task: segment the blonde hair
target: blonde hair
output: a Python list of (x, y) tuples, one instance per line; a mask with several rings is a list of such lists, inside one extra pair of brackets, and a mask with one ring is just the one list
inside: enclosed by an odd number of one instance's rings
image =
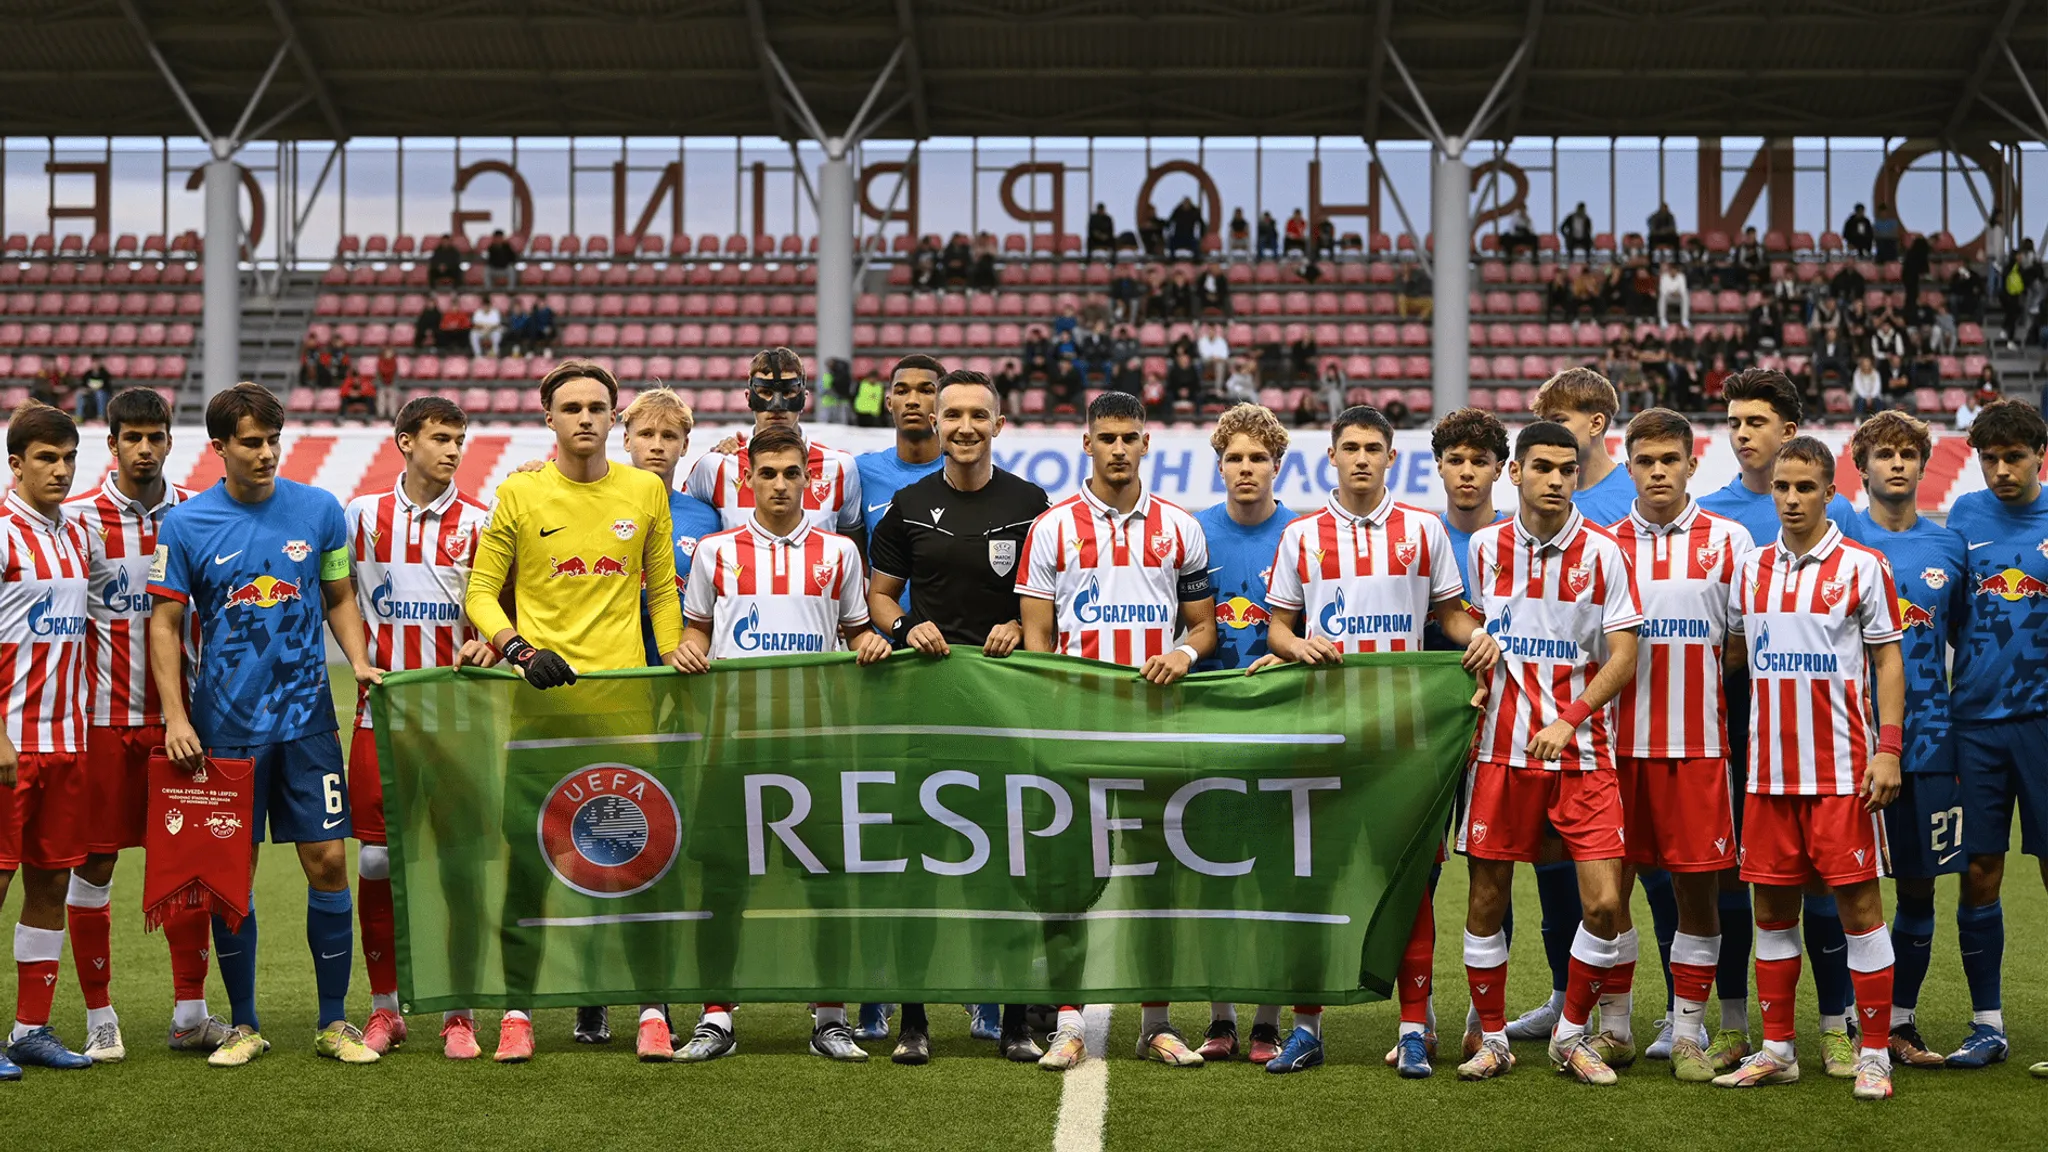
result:
[(1220, 458), (1233, 438), (1239, 435), (1248, 436), (1268, 450), (1276, 461), (1284, 454), (1289, 442), (1289, 433), (1271, 410), (1261, 405), (1250, 403), (1241, 403), (1222, 413), (1210, 438), (1212, 448)]
[(640, 392), (620, 415), (621, 423), (630, 431), (637, 418), (657, 422), (674, 422), (680, 425), (681, 430), (686, 436), (694, 427), (694, 413), (689, 404), (674, 390), (666, 386), (658, 386)]
[(1613, 385), (1599, 373), (1586, 367), (1572, 367), (1556, 373), (1539, 388), (1530, 407), (1539, 418), (1548, 419), (1561, 412), (1577, 412), (1607, 416), (1610, 425), (1619, 408), (1619, 398)]

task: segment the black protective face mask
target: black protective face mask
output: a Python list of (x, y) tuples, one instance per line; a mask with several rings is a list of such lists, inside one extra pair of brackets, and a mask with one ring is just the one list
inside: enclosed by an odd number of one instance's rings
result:
[(753, 376), (749, 379), (748, 402), (751, 410), (757, 412), (799, 412), (803, 409), (807, 393), (806, 381), (800, 376), (778, 377)]

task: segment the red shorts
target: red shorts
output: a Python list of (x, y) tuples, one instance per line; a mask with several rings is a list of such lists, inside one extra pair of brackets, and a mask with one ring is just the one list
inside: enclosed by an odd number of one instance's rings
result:
[(1737, 856), (1727, 766), (1725, 759), (1682, 759), (1618, 757), (1617, 776), (1624, 812), (1627, 848), (1625, 858), (1629, 863), (1676, 872), (1719, 872), (1735, 866)]
[(82, 755), (76, 753), (20, 753), (15, 787), (0, 793), (0, 869), (11, 871), (23, 865), (54, 872), (83, 865), (87, 856), (85, 833), (88, 790)]
[(1836, 888), (1877, 879), (1890, 871), (1882, 814), (1865, 811), (1862, 798), (1854, 795), (1769, 795), (1752, 793), (1747, 797), (1739, 877), (1745, 882), (1787, 887), (1802, 886), (1817, 878)]
[(361, 842), (382, 845), (387, 840), (379, 765), (374, 729), (357, 726), (351, 742), (347, 766), (347, 779), (353, 835)]
[(1458, 834), (1458, 850), (1474, 858), (1535, 863), (1540, 858), (1546, 827), (1554, 828), (1572, 860), (1621, 859), (1624, 854), (1624, 816), (1615, 772), (1603, 770), (1586, 771), (1509, 766), (1496, 761), (1476, 761), (1467, 772), (1466, 816)]
[(129, 727), (90, 727), (85, 762), (88, 822), (85, 849), (92, 854), (110, 854), (143, 846), (149, 799), (148, 763), (152, 753), (164, 745), (165, 729), (162, 725)]

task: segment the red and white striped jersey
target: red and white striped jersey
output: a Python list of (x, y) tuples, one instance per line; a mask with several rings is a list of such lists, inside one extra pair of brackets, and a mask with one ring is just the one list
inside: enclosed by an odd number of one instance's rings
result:
[(67, 515), (50, 521), (11, 491), (0, 509), (0, 693), (5, 693), (7, 734), (18, 752), (50, 753), (83, 752), (86, 746), (86, 695), (89, 675), (86, 660), (89, 561), (84, 529)]
[(1490, 675), (1488, 700), (1475, 747), (1475, 758), (1512, 765), (1575, 770), (1612, 770), (1615, 708), (1612, 700), (1580, 726), (1557, 762), (1532, 761), (1524, 751), (1529, 741), (1558, 718), (1560, 707), (1581, 697), (1609, 656), (1608, 633), (1635, 629), (1643, 622), (1631, 572), (1616, 539), (1572, 509), (1559, 533), (1545, 541), (1531, 535), (1520, 516), (1476, 531), (1470, 544), (1471, 600), (1501, 648), (1501, 658)]
[(805, 523), (787, 537), (772, 534), (750, 515), (747, 524), (700, 539), (685, 589), (683, 608), (686, 621), (710, 625), (712, 659), (724, 659), (844, 650), (843, 630), (868, 624), (867, 578), (853, 540)]
[(1324, 509), (1291, 521), (1282, 531), (1265, 598), (1271, 607), (1302, 611), (1299, 635), (1322, 637), (1343, 653), (1418, 651), (1432, 605), (1461, 599), (1465, 592), (1443, 522), (1434, 514), (1396, 502), (1388, 493), (1368, 516), (1359, 517), (1346, 510), (1333, 492)]
[(1207, 566), (1207, 541), (1198, 521), (1181, 507), (1145, 492), (1127, 515), (1100, 501), (1085, 482), (1079, 493), (1054, 505), (1033, 522), (1026, 540), (1026, 563), (1018, 569), (1018, 595), (1054, 602), (1056, 610), (1056, 652), (1133, 667), (1169, 651), (1180, 630), (1180, 604), (1213, 598)]
[(1846, 539), (1832, 521), (1819, 544), (1804, 556), (1794, 556), (1780, 539), (1749, 553), (1730, 592), (1730, 631), (1747, 639), (1752, 695), (1748, 791), (1774, 795), (1844, 795), (1855, 793), (1876, 743), (1875, 722), (1867, 681), (1866, 646), (1897, 643), (1902, 634), (1895, 583), (1889, 565), (1879, 553)]
[[(805, 522), (829, 532), (842, 532), (865, 525), (860, 475), (853, 454), (809, 440), (807, 467), (810, 482), (803, 495)], [(727, 530), (743, 527), (751, 521), (756, 503), (748, 478), (750, 464), (745, 435), (740, 437), (740, 450), (731, 455), (708, 453), (693, 465), (684, 490), (718, 510)]]
[(89, 566), (87, 656), (87, 704), (90, 724), (97, 727), (136, 727), (162, 724), (161, 707), (148, 660), (148, 631), (153, 602), (147, 591), (149, 569), (165, 514), (191, 492), (166, 483), (163, 499), (153, 507), (128, 498), (110, 473), (97, 490), (65, 502), (65, 516), (79, 525), (86, 543)]
[(1659, 525), (1643, 519), (1637, 510), (1610, 528), (1630, 562), (1644, 620), (1638, 634), (1637, 676), (1619, 694), (1618, 750), (1621, 755), (1642, 758), (1701, 759), (1727, 756), (1721, 661), (1731, 613), (1730, 594), (1741, 559), (1754, 547), (1750, 534), (1739, 522), (1704, 511), (1691, 500), (1671, 524)]
[[(476, 635), (462, 605), (479, 538), (489, 522), (489, 508), (451, 486), (427, 506), (415, 504), (405, 493), (402, 473), (391, 491), (355, 497), (345, 508), (356, 599), (364, 621), (369, 660), (374, 667), (395, 671), (455, 665), (462, 643)], [(357, 724), (370, 727), (366, 689), (359, 692)]]

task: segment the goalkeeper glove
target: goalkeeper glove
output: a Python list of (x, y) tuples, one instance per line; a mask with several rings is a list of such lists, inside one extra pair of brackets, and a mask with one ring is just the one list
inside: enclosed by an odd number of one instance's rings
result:
[(575, 683), (578, 674), (560, 655), (550, 650), (538, 649), (515, 634), (502, 648), (502, 656), (535, 688), (546, 689)]

